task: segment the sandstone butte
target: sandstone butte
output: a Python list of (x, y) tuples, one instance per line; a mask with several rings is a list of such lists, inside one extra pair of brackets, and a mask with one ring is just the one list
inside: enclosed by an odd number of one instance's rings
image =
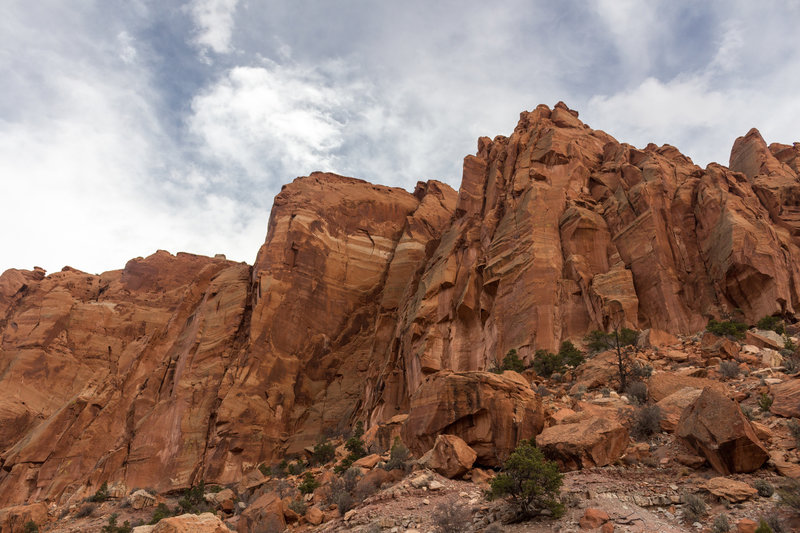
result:
[[(435, 181), (418, 184), (414, 193), (320, 172), (291, 182), (275, 198), (266, 239), (253, 266), (212, 258), (162, 252), (129, 261), (123, 269), (94, 276), (68, 267), (47, 276), (42, 269), (5, 271), (0, 281), (0, 507), (38, 501), (76, 502), (106, 482), (166, 491), (199, 482), (231, 484), (268, 462), (314, 443), (320, 435), (364, 420), (367, 429), (408, 412), (414, 401), (441, 401), (417, 392), (439, 371), (476, 372), (493, 365), (512, 347), (528, 361), (536, 349), (555, 349), (563, 339), (580, 340), (587, 331), (615, 324), (676, 334), (701, 331), (709, 318), (738, 308), (751, 323), (768, 314), (796, 315), (800, 302), (800, 156), (800, 145), (766, 144), (756, 129), (735, 141), (728, 167), (713, 163), (703, 170), (672, 146), (634, 148), (580, 122), (577, 113), (560, 104), (523, 113), (511, 137), (479, 138), (477, 154), (465, 157), (460, 191)], [(516, 378), (503, 376), (503, 385), (485, 393), (493, 405), (505, 405)], [(486, 416), (459, 405), (451, 405), (452, 416)], [(449, 429), (466, 424), (428, 414)], [(517, 435), (516, 430), (489, 426), (495, 435)], [(486, 443), (474, 438), (478, 456), (487, 455)], [(451, 398), (470, 398), (470, 394), (453, 391)], [(541, 432), (541, 419), (530, 424)]]

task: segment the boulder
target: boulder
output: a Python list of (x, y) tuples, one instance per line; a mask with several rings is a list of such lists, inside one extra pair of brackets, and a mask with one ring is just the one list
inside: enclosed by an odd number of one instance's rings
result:
[(203, 496), (205, 500), (219, 509), (229, 513), (234, 511), (236, 500), (236, 494), (230, 488), (226, 488), (216, 493), (207, 493)]
[(758, 527), (759, 527), (759, 523), (753, 520), (745, 518), (741, 518), (736, 524), (736, 533), (755, 533)]
[(375, 467), (382, 459), (380, 455), (376, 454), (370, 454), (355, 461), (352, 466), (354, 466), (366, 469), (371, 469)]
[(604, 466), (613, 462), (621, 456), (628, 444), (628, 430), (618, 422), (598, 417), (592, 416), (576, 423), (555, 425), (544, 429), (536, 438), (536, 445), (542, 449), (546, 456), (554, 459), (567, 470), (572, 470), (597, 466)]
[(610, 520), (609, 514), (600, 509), (594, 508), (587, 508), (584, 512), (584, 514), (579, 521), (579, 525), (581, 529), (596, 529), (601, 527), (602, 525)]
[(716, 471), (723, 475), (741, 472), (751, 472), (759, 468), (768, 458), (767, 452), (747, 419), (742, 413), (738, 405), (714, 388), (706, 387), (697, 399), (685, 409), (679, 421), (675, 434), (700, 455), (704, 456)]
[(259, 533), (262, 531), (283, 531), (286, 527), (286, 521), (284, 517), (284, 513), (283, 504), (278, 494), (274, 492), (269, 492), (260, 496), (246, 509), (240, 514), (237, 526), (237, 533)]
[(685, 408), (692, 404), (702, 393), (701, 389), (690, 387), (686, 387), (673, 393), (657, 402), (656, 405), (661, 409), (662, 417), (660, 424), (662, 431), (674, 432), (677, 426), (679, 420)]
[(774, 465), (776, 470), (782, 475), (793, 479), (800, 480), (800, 464), (791, 462), (786, 459), (786, 455), (783, 451), (777, 450), (770, 451), (770, 462)]
[(25, 524), (32, 521), (41, 528), (48, 520), (47, 506), (43, 503), (39, 502), (34, 504), (14, 506), (3, 509), (0, 509), (0, 532), (5, 533), (23, 533), (25, 530)]
[(128, 500), (134, 509), (139, 510), (156, 504), (156, 497), (143, 489), (139, 489), (131, 494), (128, 498)]
[(408, 418), (402, 430), (402, 439), (416, 456), (420, 456), (432, 448), (439, 434), (456, 435), (477, 453), (477, 463), (487, 466), (500, 466), (516, 447), (520, 440), (533, 438), (543, 428), (544, 416), (541, 398), (532, 390), (515, 379), (487, 372), (468, 372), (458, 373), (443, 371), (430, 376), (413, 395)]
[(704, 378), (692, 377), (672, 372), (656, 372), (647, 380), (648, 392), (649, 396), (656, 402), (658, 402), (670, 395), (687, 387), (693, 388), (701, 390), (707, 387), (716, 388), (724, 393), (725, 389), (724, 385), (718, 382)]
[(772, 331), (764, 330), (748, 330), (745, 334), (745, 342), (751, 345), (754, 345), (760, 348), (767, 348), (776, 350), (780, 350), (784, 348), (784, 340), (780, 335)]
[(770, 410), (773, 414), (789, 418), (800, 418), (800, 379), (796, 378), (792, 378), (777, 384), (771, 385), (770, 390), (773, 400)]
[(637, 344), (640, 348), (651, 347), (657, 347), (661, 348), (679, 343), (679, 339), (674, 335), (668, 332), (654, 328), (649, 328), (641, 331), (637, 340)]
[(471, 448), (459, 437), (452, 435), (438, 435), (433, 448), (422, 457), (419, 462), (421, 466), (429, 468), (448, 478), (460, 477), (472, 467), (477, 457), (477, 453)]
[(316, 507), (309, 507), (306, 512), (305, 517), (309, 524), (315, 526), (319, 525), (324, 522), (325, 517), (323, 511)]
[(709, 492), (714, 495), (725, 499), (732, 503), (736, 503), (748, 500), (758, 495), (758, 490), (746, 483), (723, 477), (715, 477), (699, 485), (699, 487)]
[(163, 519), (157, 523), (151, 533), (230, 533), (230, 529), (216, 516), (210, 513), (204, 513), (199, 515), (189, 514), (185, 514), (173, 517)]

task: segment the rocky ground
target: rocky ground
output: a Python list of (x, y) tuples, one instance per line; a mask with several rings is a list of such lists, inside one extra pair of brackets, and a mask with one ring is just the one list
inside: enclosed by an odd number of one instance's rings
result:
[[(649, 346), (632, 352), (640, 364), (653, 370), (647, 379), (646, 405), (660, 405), (662, 417), (655, 433), (634, 439), (637, 413), (642, 411), (632, 394), (618, 394), (609, 387), (615, 380), (614, 352), (601, 353), (565, 375), (542, 379), (529, 369), (512, 379), (525, 382), (542, 397), (545, 428), (537, 438), (538, 445), (558, 461), (565, 474), (560, 498), (566, 505), (566, 515), (556, 520), (543, 517), (516, 524), (506, 501), (488, 501), (485, 495), (494, 471), (474, 465), (479, 455), (458, 437), (437, 439), (433, 451), (418, 460), (409, 459), (405, 469), (386, 470), (391, 452), (372, 453), (355, 462), (350, 474), (333, 473), (334, 461), (285, 477), (270, 476), (256, 470), (237, 486), (204, 488), (204, 494), (165, 494), (110, 486), (103, 502), (75, 502), (64, 506), (35, 504), (0, 511), (2, 533), (22, 531), (30, 519), (44, 532), (109, 531), (109, 517), (116, 513), (117, 528), (127, 521), (136, 533), (184, 531), (299, 532), (379, 531), (401, 533), (442, 531), (441, 511), (454, 510), (455, 531), (491, 532), (600, 531), (634, 532), (711, 531), (718, 516), (726, 515), (733, 531), (754, 531), (761, 517), (780, 523), (784, 531), (800, 531), (800, 515), (780, 503), (779, 495), (768, 491), (800, 476), (800, 459), (792, 424), (800, 409), (800, 380), (794, 370), (794, 356), (778, 344), (800, 339), (761, 331), (749, 331), (745, 339), (736, 341), (709, 333), (684, 339), (667, 336), (647, 340)], [(702, 450), (703, 430), (692, 425), (693, 416), (711, 432), (723, 433), (736, 442), (735, 450)], [(363, 438), (370, 453), (400, 434), (399, 419), (381, 428), (373, 428)], [(147, 527), (160, 503), (170, 516), (179, 508), (212, 514), (174, 516)], [(706, 508), (695, 520), (687, 520), (689, 494), (705, 502)], [(308, 471), (320, 485), (304, 497), (297, 490)], [(337, 439), (336, 462), (348, 455), (344, 440)], [(703, 422), (701, 406), (710, 401), (712, 422)], [(341, 480), (350, 475), (351, 486), (343, 488)], [(353, 507), (340, 514), (336, 503)], [(761, 460), (757, 468), (746, 468), (749, 462)], [(353, 500), (336, 499), (345, 491)]]

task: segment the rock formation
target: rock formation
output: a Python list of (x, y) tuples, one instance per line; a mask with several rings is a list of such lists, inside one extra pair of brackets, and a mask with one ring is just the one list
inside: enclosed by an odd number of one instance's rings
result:
[[(480, 138), (476, 155), (466, 157), (459, 193), (436, 181), (419, 184), (413, 193), (330, 174), (316, 173), (285, 186), (275, 199), (266, 240), (253, 266), (212, 258), (162, 252), (129, 261), (124, 269), (93, 276), (70, 268), (46, 276), (42, 269), (5, 271), (0, 281), (0, 507), (45, 500), (72, 503), (94, 492), (103, 482), (165, 491), (199, 482), (232, 483), (285, 454), (298, 453), (326, 433), (346, 430), (357, 419), (369, 428), (394, 419), (420, 454), (433, 445), (437, 431), (458, 435), (477, 451), (479, 464), (496, 464), (518, 441), (542, 431), (542, 414), (524, 415), (516, 405), (537, 405), (537, 395), (510, 376), (485, 373), (512, 348), (529, 362), (536, 349), (555, 350), (563, 339), (579, 340), (589, 330), (619, 325), (674, 334), (698, 332), (709, 318), (738, 309), (750, 323), (770, 313), (793, 317), (800, 302), (799, 245), (798, 145), (766, 145), (755, 130), (735, 142), (729, 169), (715, 163), (702, 170), (671, 146), (635, 148), (583, 123), (562, 103), (523, 113), (511, 137)], [(477, 424), (491, 434), (478, 434), (459, 421), (481, 422), (492, 409), (514, 406), (508, 426)], [(452, 384), (469, 379), (483, 392), (473, 398)], [(468, 397), (487, 406), (485, 412), (466, 405)], [(446, 385), (440, 389), (425, 388), (430, 381)]]

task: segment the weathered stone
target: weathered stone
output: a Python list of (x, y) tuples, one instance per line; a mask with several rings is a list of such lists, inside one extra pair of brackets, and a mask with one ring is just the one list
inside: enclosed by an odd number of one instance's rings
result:
[(14, 506), (0, 509), (0, 532), (5, 533), (22, 533), (26, 530), (24, 525), (31, 521), (34, 522), (37, 526), (42, 527), (49, 521), (48, 517), (47, 506), (42, 502), (33, 504)]
[(777, 415), (789, 418), (796, 418), (800, 417), (800, 379), (794, 378), (770, 386), (770, 393), (773, 399), (772, 405), (770, 407), (770, 411)]
[(305, 517), (309, 524), (316, 526), (322, 524), (325, 518), (324, 513), (319, 508), (315, 507), (309, 507), (306, 512)]
[(287, 525), (284, 516), (283, 504), (279, 496), (274, 492), (269, 492), (260, 496), (245, 510), (241, 514), (237, 526), (237, 533), (257, 533), (261, 531), (283, 531)]
[(610, 519), (609, 514), (600, 509), (592, 508), (587, 508), (584, 512), (584, 514), (579, 521), (580, 528), (585, 530), (592, 529), (597, 529)]
[(477, 457), (477, 453), (471, 448), (459, 437), (452, 435), (438, 435), (432, 449), (427, 452), (419, 461), (420, 465), (424, 467), (429, 468), (448, 478), (453, 478), (461, 476), (472, 467)]
[(419, 388), (412, 398), (408, 419), (402, 430), (403, 440), (415, 454), (420, 456), (433, 447), (438, 434), (448, 434), (458, 436), (477, 453), (477, 463), (488, 466), (499, 466), (516, 447), (520, 440), (532, 438), (542, 430), (544, 418), (541, 400), (531, 389), (508, 377), (486, 372), (472, 372), (456, 373), (444, 371), (431, 376)]
[(371, 454), (356, 460), (353, 464), (353, 466), (367, 469), (371, 469), (375, 467), (382, 459), (380, 455), (376, 454)]
[(702, 393), (701, 389), (686, 387), (675, 392), (657, 402), (656, 405), (661, 409), (662, 417), (660, 424), (662, 431), (674, 432), (677, 426), (684, 409), (693, 403)]
[(185, 514), (178, 516), (166, 518), (158, 522), (152, 532), (155, 533), (229, 533), (231, 530), (216, 516), (210, 513), (204, 513), (199, 515), (191, 514)]
[(735, 503), (745, 501), (757, 496), (759, 491), (746, 483), (723, 477), (716, 477), (700, 484), (700, 488), (706, 490), (712, 494), (719, 497), (724, 498), (730, 502)]
[(701, 390), (707, 387), (712, 387), (724, 393), (725, 389), (724, 385), (718, 382), (704, 378), (691, 377), (671, 372), (656, 372), (647, 380), (648, 392), (649, 396), (655, 401), (658, 402), (670, 395), (686, 388), (692, 388)]
[(685, 409), (679, 421), (675, 434), (699, 454), (705, 457), (716, 471), (723, 475), (740, 472), (751, 472), (759, 468), (768, 458), (767, 452), (736, 403), (714, 389), (707, 387), (702, 393), (690, 406)]
[(547, 456), (559, 462), (565, 469), (572, 470), (591, 467), (608, 465), (620, 457), (627, 447), (628, 439), (628, 430), (618, 422), (592, 416), (577, 423), (556, 425), (546, 428), (536, 438), (537, 446), (541, 448)]
[(154, 506), (156, 502), (155, 496), (149, 493), (143, 489), (139, 489), (131, 494), (128, 499), (131, 505), (134, 509), (139, 510), (150, 506)]
[(745, 334), (745, 340), (748, 344), (763, 348), (778, 350), (782, 349), (784, 346), (784, 342), (780, 335), (772, 331), (756, 330), (748, 330)]

